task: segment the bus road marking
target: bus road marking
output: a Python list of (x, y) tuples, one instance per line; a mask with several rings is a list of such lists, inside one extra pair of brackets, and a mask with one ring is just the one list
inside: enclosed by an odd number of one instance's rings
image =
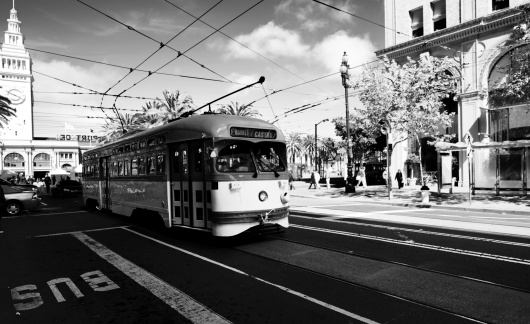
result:
[[(64, 232), (60, 233), (46, 234), (34, 236), (34, 237), (38, 238), (55, 236), (68, 235), (72, 235), (75, 233), (80, 233), (80, 231), (75, 231), (73, 232)], [(89, 230), (83, 230), (83, 232), (89, 232), (104, 231), (109, 230), (120, 229), (130, 227), (128, 226), (116, 226), (118, 227), (113, 227), (101, 228)], [(27, 237), (30, 238), (32, 237)]]
[(102, 258), (114, 266), (143, 287), (147, 289), (154, 295), (164, 302), (169, 306), (194, 323), (232, 323), (204, 305), (195, 300), (191, 297), (135, 264), (117, 254), (85, 234), (80, 232), (76, 232), (71, 234)]
[(205, 257), (183, 249), (140, 233), (128, 228), (122, 228), (125, 230), (170, 248), (202, 260), (226, 269), (242, 275), (250, 277), (256, 280), (274, 287), (291, 294), (319, 305), (364, 323), (373, 324), (379, 324), (377, 322), (332, 305), (288, 288), (268, 281), (252, 275), (243, 271)]

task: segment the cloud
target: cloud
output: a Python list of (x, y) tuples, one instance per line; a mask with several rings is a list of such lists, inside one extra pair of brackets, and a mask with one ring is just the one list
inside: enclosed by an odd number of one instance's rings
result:
[[(300, 66), (300, 63), (311, 66), (312, 71), (319, 69), (326, 73), (338, 72), (343, 53), (347, 52), (350, 59), (350, 67), (371, 61), (376, 58), (375, 53), (377, 49), (367, 35), (357, 36), (350, 36), (345, 31), (341, 30), (326, 36), (318, 42), (314, 44), (307, 44), (303, 42), (301, 36), (297, 31), (286, 29), (269, 22), (269, 23), (257, 28), (249, 34), (237, 36), (237, 40), (266, 57), (273, 60), (281, 58), (286, 60), (282, 64), (284, 67), (295, 59), (296, 61), (294, 66)], [(225, 45), (225, 50), (227, 51), (226, 58), (249, 59), (260, 59), (257, 55), (235, 43), (232, 42)]]
[[(325, 67), (328, 72), (338, 72), (342, 57), (344, 52), (347, 52), (349, 59), (349, 66), (353, 67), (376, 59), (375, 52), (377, 49), (366, 34), (360, 37), (356, 36), (350, 36), (344, 31), (339, 31), (326, 37), (320, 42), (313, 47), (311, 52), (314, 60), (318, 61), (321, 65)], [(356, 69), (351, 71), (356, 74), (356, 71), (360, 71), (360, 69)]]
[[(309, 46), (302, 43), (301, 38), (298, 32), (291, 30), (285, 29), (271, 21), (265, 25), (260, 26), (247, 35), (241, 35), (235, 38), (239, 42), (249, 47), (270, 59), (274, 59), (282, 57), (292, 58), (303, 57), (309, 48)], [(231, 58), (252, 58), (257, 55), (245, 49), (242, 49), (240, 45), (234, 42), (230, 42), (227, 46), (227, 56)]]
[(325, 2), (331, 6), (346, 11), (342, 12), (315, 2), (304, 0), (285, 0), (275, 7), (276, 14), (281, 14), (294, 17), (298, 21), (297, 24), (310, 32), (334, 22), (337, 23), (353, 23), (353, 17), (344, 12), (354, 13), (356, 11), (356, 7), (351, 1), (345, 0), (333, 0)]

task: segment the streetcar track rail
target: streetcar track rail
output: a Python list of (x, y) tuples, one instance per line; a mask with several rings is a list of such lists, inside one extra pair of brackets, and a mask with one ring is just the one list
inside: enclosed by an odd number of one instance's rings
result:
[[(423, 302), (384, 291), (384, 290), (375, 288), (370, 286), (358, 283), (335, 277), (324, 273), (309, 269), (283, 261), (247, 251), (239, 249), (236, 247), (232, 247), (237, 251), (278, 263), (328, 279), (336, 281), (351, 286), (367, 290), (379, 294), (419, 306), (420, 306), (446, 314), (477, 323), (489, 323), (463, 314), (456, 313), (443, 308), (428, 304)], [(333, 249), (282, 238), (269, 234), (258, 234), (258, 236), (281, 240), (288, 242), (312, 247), (348, 255), (381, 261), (374, 258), (357, 255)], [(409, 266), (408, 265), (395, 262), (395, 264)], [(410, 267), (425, 270), (413, 266)]]
[(424, 234), (434, 235), (446, 237), (464, 239), (492, 243), (502, 244), (523, 247), (529, 247), (530, 249), (530, 244), (526, 243), (509, 241), (496, 239), (491, 239), (487, 238), (447, 233), (431, 231), (427, 231), (422, 229), (415, 229), (402, 227), (398, 227), (385, 225), (373, 224), (350, 221), (343, 221), (335, 219), (317, 218), (300, 215), (294, 215), (291, 211), (290, 216), (300, 218), (323, 221), (346, 224), (368, 227), (379, 228), (383, 229), (403, 231), (415, 233)]
[(530, 294), (530, 290), (502, 284), (476, 278), (454, 274), (447, 272), (425, 268), (409, 264), (371, 256), (365, 255), (351, 251), (338, 250), (332, 248), (285, 238), (269, 234), (265, 235), (261, 235), (283, 241), (329, 251), (346, 255), (358, 257), (375, 261), (387, 263), (395, 265), (402, 266), (413, 269), (427, 272), (451, 277), (490, 285), (497, 287), (516, 291)]

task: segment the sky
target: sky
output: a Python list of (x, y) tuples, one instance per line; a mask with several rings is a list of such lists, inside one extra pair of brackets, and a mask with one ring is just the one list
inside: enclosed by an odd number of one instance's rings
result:
[[(335, 137), (334, 124), (321, 120), (345, 116), (344, 90), (339, 70), (343, 53), (348, 53), (350, 68), (376, 59), (374, 52), (384, 47), (384, 28), (310, 0), (111, 0), (69, 0), (14, 0), (26, 46), (33, 60), (34, 137), (54, 137), (64, 132), (64, 122), (73, 125), (75, 134), (98, 134), (108, 117), (116, 117), (112, 110), (73, 106), (78, 105), (111, 108), (114, 103), (121, 113), (133, 114), (154, 98), (161, 98), (164, 90), (190, 95), (198, 107), (252, 83), (264, 76), (265, 82), (221, 100), (211, 106), (213, 110), (232, 102), (243, 104), (252, 103), (262, 119), (269, 121), (278, 120), (275, 124), (285, 133), (313, 134), (318, 122), (318, 136)], [(322, 0), (327, 4), (379, 24), (384, 25), (383, 0)], [(299, 113), (283, 116), (288, 110), (305, 105), (315, 104), (334, 97), (338, 98)], [(11, 0), (1, 0), (0, 16), (7, 20), (13, 4)], [(350, 98), (350, 110), (355, 109), (358, 100)], [(107, 92), (110, 96), (97, 95), (93, 92)], [(362, 68), (354, 68), (351, 73), (359, 73)], [(201, 18), (197, 20), (188, 14)], [(179, 51), (184, 54), (177, 58)]]

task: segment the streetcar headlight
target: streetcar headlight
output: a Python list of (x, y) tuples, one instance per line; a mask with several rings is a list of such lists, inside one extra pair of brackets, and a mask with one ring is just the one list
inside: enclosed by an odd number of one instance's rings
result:
[(265, 191), (261, 191), (259, 194), (259, 200), (263, 202), (264, 201), (268, 199), (268, 195)]
[(282, 193), (280, 197), (281, 201), (283, 204), (287, 204), (290, 200), (290, 194), (287, 192), (283, 192), (285, 193)]

